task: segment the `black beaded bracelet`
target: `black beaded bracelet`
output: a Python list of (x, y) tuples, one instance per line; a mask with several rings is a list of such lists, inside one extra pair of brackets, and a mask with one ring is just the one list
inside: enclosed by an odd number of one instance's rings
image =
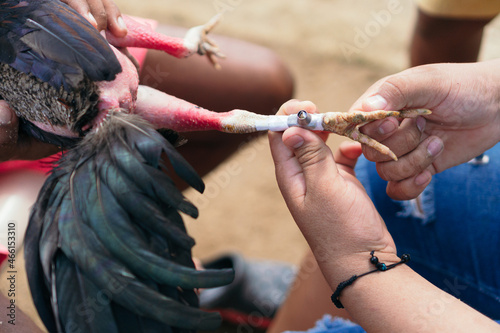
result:
[(376, 269), (359, 275), (354, 275), (347, 280), (340, 283), (337, 287), (334, 293), (332, 294), (331, 299), (337, 308), (345, 308), (342, 304), (339, 299), (341, 291), (345, 288), (353, 283), (357, 278), (379, 271), (386, 271), (395, 267), (400, 264), (407, 263), (411, 258), (409, 254), (402, 254), (400, 262), (394, 264), (388, 265), (384, 263), (379, 262), (378, 258), (374, 254), (375, 251), (371, 251), (370, 254), (371, 255), (370, 262), (377, 267)]

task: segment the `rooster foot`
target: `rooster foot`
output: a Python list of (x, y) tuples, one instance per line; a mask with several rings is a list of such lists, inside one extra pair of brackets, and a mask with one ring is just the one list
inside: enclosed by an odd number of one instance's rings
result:
[(218, 47), (216, 43), (208, 37), (208, 33), (213, 29), (222, 18), (222, 14), (217, 14), (204, 25), (197, 26), (189, 29), (184, 38), (184, 46), (192, 52), (196, 52), (201, 55), (206, 55), (210, 61), (216, 69), (220, 69), (221, 67), (216, 58), (225, 58), (224, 54), (222, 54)]
[(366, 135), (360, 132), (360, 127), (370, 122), (390, 117), (403, 118), (413, 118), (431, 114), (431, 111), (427, 109), (409, 109), (411, 110), (394, 111), (376, 110), (378, 111), (365, 112), (361, 111), (349, 112), (309, 113), (302, 109), (298, 114), (266, 116), (254, 114), (250, 112), (242, 110), (234, 110), (228, 113), (221, 122), (221, 130), (225, 132), (236, 133), (248, 133), (256, 131), (283, 131), (291, 127), (296, 126), (306, 128), (315, 131), (325, 131), (348, 137), (353, 140), (373, 148), (382, 153), (397, 161), (397, 157), (389, 148)]
[(413, 118), (422, 115), (427, 115), (431, 113), (431, 111), (426, 109), (410, 109), (412, 110), (394, 111), (389, 111), (381, 110), (369, 112), (358, 111), (345, 113), (334, 112), (326, 113), (323, 118), (322, 124), (324, 130), (348, 137), (353, 140), (373, 148), (381, 153), (390, 157), (396, 161), (398, 160), (397, 156), (386, 146), (366, 135), (360, 132), (360, 127), (368, 123), (373, 121), (387, 118), (392, 116), (398, 118)]

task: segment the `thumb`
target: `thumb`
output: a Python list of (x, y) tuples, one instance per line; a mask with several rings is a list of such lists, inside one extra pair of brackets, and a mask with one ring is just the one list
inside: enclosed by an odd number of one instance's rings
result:
[(293, 152), (303, 178), (304, 188), (304, 195), (311, 195), (317, 193), (325, 193), (331, 185), (333, 179), (338, 173), (332, 152), (330, 149), (318, 135), (308, 130), (296, 127), (293, 127), (284, 132), (282, 139), (284, 144)]
[(387, 77), (379, 81), (370, 88), (361, 99), (360, 109), (368, 111), (377, 109), (394, 110), (399, 110), (407, 108), (412, 108), (429, 107), (437, 105), (447, 96), (452, 85), (449, 73), (451, 70), (449, 64), (438, 66), (432, 64), (410, 68), (404, 71)]
[(18, 139), (18, 120), (14, 112), (8, 105), (5, 101), (0, 100), (0, 161), (8, 160), (12, 154)]

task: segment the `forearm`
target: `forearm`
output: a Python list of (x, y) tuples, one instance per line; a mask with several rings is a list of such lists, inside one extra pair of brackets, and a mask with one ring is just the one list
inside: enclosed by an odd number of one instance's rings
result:
[[(378, 272), (361, 277), (342, 291), (340, 300), (354, 320), (358, 323), (368, 332), (500, 332), (500, 325), (486, 317), (454, 297), (431, 284), (406, 265), (400, 265), (386, 272)], [(338, 286), (338, 278), (324, 274), (333, 291)], [(324, 273), (329, 271), (328, 267), (323, 267)]]
[[(336, 291), (339, 284), (355, 275), (359, 276), (352, 285), (345, 287), (340, 293), (339, 299), (352, 318), (369, 332), (500, 332), (499, 325), (431, 284), (413, 271), (396, 256), (396, 246), (381, 217), (362, 186), (354, 175), (354, 167), (361, 152), (361, 146), (343, 142), (333, 157), (330, 150), (317, 135), (297, 127), (286, 130), (283, 134), (270, 132), (269, 137), (276, 170), (276, 176), (280, 189), (293, 217), (308, 243), (332, 291)], [(371, 255), (378, 257), (378, 262), (389, 265), (400, 263), (386, 271), (377, 271), (363, 276), (359, 275), (375, 270), (376, 261)], [(294, 101), (281, 109), (289, 111), (300, 110), (300, 102)], [(464, 112), (463, 116), (469, 116), (472, 120), (479, 115)], [(459, 123), (464, 118), (456, 117), (453, 124)], [(329, 297), (323, 294), (317, 297)]]

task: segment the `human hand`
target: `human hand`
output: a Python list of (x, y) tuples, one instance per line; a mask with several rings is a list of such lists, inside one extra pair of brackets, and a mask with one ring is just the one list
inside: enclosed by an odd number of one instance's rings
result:
[[(396, 247), (382, 219), (360, 183), (354, 176), (354, 166), (362, 150), (358, 143), (344, 143), (334, 156), (329, 148), (317, 134), (301, 128), (293, 127), (282, 133), (269, 132), (269, 137), (272, 155), (275, 163), (277, 181), (282, 194), (293, 217), (309, 244), (324, 274), (328, 276), (336, 277), (340, 280), (348, 278), (352, 275), (373, 269), (369, 265), (370, 251), (375, 250), (381, 259), (397, 262)], [(291, 114), (303, 109), (314, 114), (317, 108), (310, 102), (301, 102), (294, 100), (284, 104), (277, 114)]]
[(57, 152), (58, 150), (56, 146), (40, 142), (31, 137), (21, 138), (19, 136), (18, 128), (19, 126), (17, 117), (14, 112), (5, 101), (0, 100), (0, 162), (17, 159), (24, 159), (28, 160), (33, 159), (37, 159), (48, 156)]
[(60, 0), (70, 6), (91, 23), (99, 31), (108, 30), (117, 37), (125, 37), (127, 33), (127, 28), (121, 15), (120, 11), (113, 0)]
[[(456, 165), (466, 162), (490, 148), (500, 141), (500, 114), (499, 110), (500, 94), (500, 60), (470, 64), (439, 64), (416, 67), (385, 78), (376, 83), (355, 103), (351, 109), (367, 111), (378, 109), (397, 110), (408, 108), (429, 108), (433, 113), (425, 118), (405, 119), (397, 130), (398, 121), (393, 118), (372, 123), (363, 127), (362, 132), (389, 147), (400, 159), (396, 162), (391, 160), (370, 148), (363, 146), (363, 152), (368, 159), (377, 162), (377, 171), (382, 178), (388, 181), (387, 192), (393, 199), (404, 200), (417, 197), (429, 183), (433, 175)], [(382, 126), (384, 134), (379, 130)]]

